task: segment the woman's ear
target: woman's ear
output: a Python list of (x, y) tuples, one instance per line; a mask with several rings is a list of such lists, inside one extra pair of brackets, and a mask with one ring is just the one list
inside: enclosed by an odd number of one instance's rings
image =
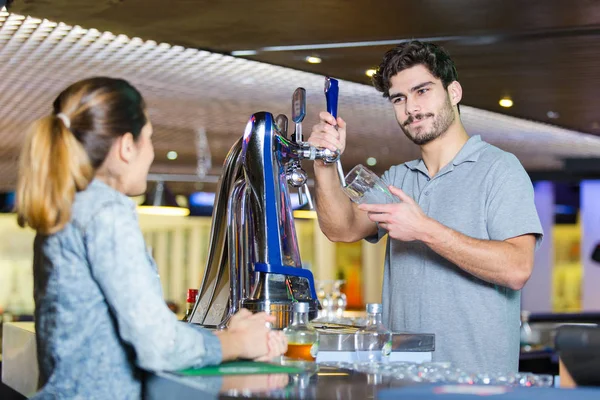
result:
[(128, 163), (134, 158), (136, 149), (134, 139), (132, 133), (126, 133), (119, 138), (117, 142), (118, 152), (120, 159), (127, 163)]

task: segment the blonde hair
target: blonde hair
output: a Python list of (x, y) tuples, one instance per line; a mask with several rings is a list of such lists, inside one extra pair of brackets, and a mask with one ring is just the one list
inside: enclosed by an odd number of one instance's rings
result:
[(34, 122), (28, 132), (20, 156), (17, 188), (16, 193), (16, 209), (18, 224), (22, 227), (29, 226), (41, 234), (48, 235), (61, 230), (71, 220), (71, 208), (77, 191), (85, 190), (93, 178), (96, 170), (104, 161), (114, 140), (125, 133), (131, 133), (136, 140), (139, 136), (142, 128), (147, 122), (144, 102), (139, 92), (125, 80), (100, 77), (80, 81), (70, 86), (61, 93), (53, 103), (53, 113)]

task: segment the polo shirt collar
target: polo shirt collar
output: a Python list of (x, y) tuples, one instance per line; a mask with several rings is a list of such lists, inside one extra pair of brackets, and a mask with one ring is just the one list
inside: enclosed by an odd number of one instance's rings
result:
[[(482, 141), (480, 135), (476, 135), (469, 138), (468, 140), (450, 163), (452, 166), (456, 166), (465, 162), (476, 162), (481, 154), (481, 150), (486, 146), (486, 143)], [(428, 170), (422, 159), (417, 159), (404, 163), (408, 168), (414, 171), (419, 171), (427, 175), (428, 175)]]

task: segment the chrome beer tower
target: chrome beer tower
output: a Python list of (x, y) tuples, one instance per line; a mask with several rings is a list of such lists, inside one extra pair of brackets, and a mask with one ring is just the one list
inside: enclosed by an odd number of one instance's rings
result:
[[(288, 184), (298, 189), (301, 197), (305, 195), (312, 208), (312, 200), (306, 184), (307, 175), (300, 165), (301, 160), (322, 160), (328, 164), (339, 161), (339, 152), (316, 148), (302, 141), (302, 123), (306, 110), (306, 96), (304, 88), (297, 88), (292, 98), (292, 119), (295, 125), (295, 133), (290, 140), (287, 136), (287, 117), (281, 114), (275, 118), (269, 112), (258, 112), (251, 117), (242, 136), (233, 146), (227, 156), (215, 199), (207, 263), (197, 300), (189, 322), (212, 328), (224, 327), (232, 315), (243, 307), (255, 312), (265, 311), (278, 317), (272, 327), (282, 329), (290, 323), (293, 302), (309, 302), (310, 319), (316, 317), (319, 308), (312, 273), (302, 268), (293, 216)], [(329, 112), (333, 103), (337, 109), (337, 80), (327, 78), (325, 88)]]

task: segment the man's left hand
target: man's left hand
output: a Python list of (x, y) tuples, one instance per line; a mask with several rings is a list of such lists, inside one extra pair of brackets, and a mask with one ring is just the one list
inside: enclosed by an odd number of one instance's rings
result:
[(426, 227), (430, 219), (422, 210), (418, 204), (409, 196), (400, 189), (393, 186), (389, 186), (390, 192), (401, 200), (401, 203), (387, 204), (362, 204), (357, 207), (361, 210), (368, 212), (368, 215), (371, 220), (378, 223), (380, 227), (388, 231), (389, 236), (394, 239), (402, 241), (409, 241), (420, 240), (426, 232)]

